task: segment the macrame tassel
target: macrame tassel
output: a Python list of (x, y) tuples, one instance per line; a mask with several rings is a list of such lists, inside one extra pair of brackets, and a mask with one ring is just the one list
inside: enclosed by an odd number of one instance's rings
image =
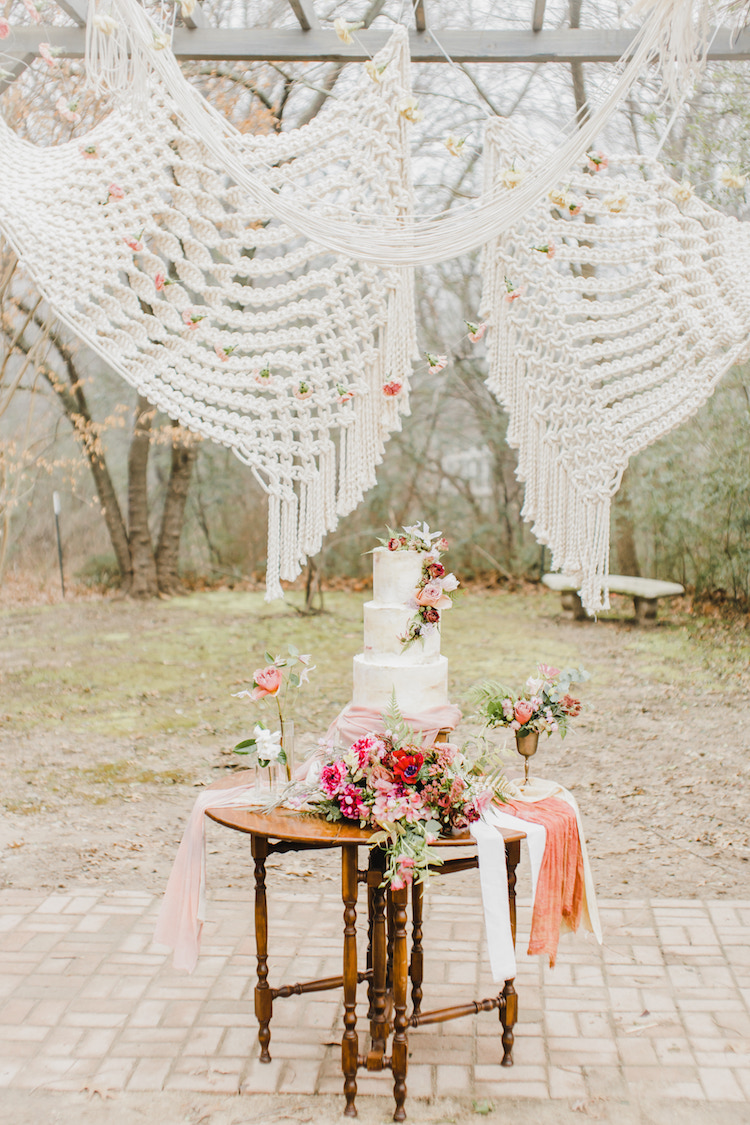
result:
[(292, 581), (297, 578), (301, 571), (298, 538), (298, 500), (295, 492), (290, 489), (283, 494), (281, 501), (280, 524), (280, 577), (287, 581)]
[[(154, 51), (163, 48), (170, 40), (166, 32), (157, 32), (154, 26), (143, 21), (133, 23), (131, 7), (119, 5), (118, 0), (90, 0), (87, 13), (85, 57), (87, 84), (95, 94), (102, 97), (113, 93), (135, 109), (142, 108), (147, 104), (150, 93)], [(152, 30), (150, 35), (144, 35), (145, 26)]]
[(637, 0), (625, 15), (627, 19), (651, 21), (654, 26), (653, 51), (658, 57), (662, 75), (662, 90), (665, 97), (676, 103), (701, 76), (705, 68), (706, 53), (710, 42), (710, 16), (720, 23), (723, 12), (729, 5), (711, 0)]
[(269, 602), (283, 597), (283, 590), (279, 582), (281, 561), (280, 547), (281, 543), (281, 501), (278, 491), (270, 491), (268, 497), (268, 534), (266, 568), (266, 586), (265, 601)]

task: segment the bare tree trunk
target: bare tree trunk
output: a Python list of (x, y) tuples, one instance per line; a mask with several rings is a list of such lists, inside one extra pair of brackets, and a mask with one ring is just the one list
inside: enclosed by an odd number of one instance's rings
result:
[(151, 427), (155, 410), (144, 396), (138, 395), (135, 424), (128, 457), (128, 515), (131, 568), (130, 594), (135, 597), (155, 597), (158, 593), (157, 569), (148, 521), (148, 506), (147, 475), (151, 436)]
[(635, 525), (633, 517), (628, 485), (629, 477), (626, 471), (620, 488), (614, 499), (613, 507), (614, 541), (616, 559), (619, 572), (626, 575), (640, 576), (641, 572), (637, 553), (635, 535)]
[(172, 423), (175, 427), (172, 443), (170, 476), (163, 509), (161, 526), (156, 553), (156, 566), (159, 593), (174, 594), (181, 592), (182, 586), (179, 574), (179, 551), (185, 508), (193, 466), (196, 460), (198, 447), (195, 441), (184, 441), (177, 423)]

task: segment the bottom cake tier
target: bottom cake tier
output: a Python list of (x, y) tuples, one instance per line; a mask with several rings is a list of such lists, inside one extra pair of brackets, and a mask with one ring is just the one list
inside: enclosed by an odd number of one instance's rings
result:
[(434, 707), (445, 706), (448, 702), (448, 659), (440, 655), (435, 663), (407, 667), (397, 658), (391, 661), (384, 657), (376, 661), (367, 660), (362, 653), (353, 658), (353, 705), (367, 707), (381, 713), (389, 706), (394, 688), (399, 709), (406, 716), (413, 716)]

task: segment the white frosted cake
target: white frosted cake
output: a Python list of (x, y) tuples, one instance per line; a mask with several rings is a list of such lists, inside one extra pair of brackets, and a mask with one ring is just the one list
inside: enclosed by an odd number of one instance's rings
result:
[[(441, 589), (452, 590), (458, 584), (451, 574), (446, 577), (437, 551), (396, 550), (380, 547), (373, 552), (373, 599), (364, 605), (364, 651), (353, 658), (353, 705), (368, 708), (381, 713), (387, 708), (394, 691), (402, 715), (411, 716), (448, 704), (448, 661), (440, 652), (440, 611), (451, 604)], [(433, 578), (426, 568), (431, 566), (438, 576)]]

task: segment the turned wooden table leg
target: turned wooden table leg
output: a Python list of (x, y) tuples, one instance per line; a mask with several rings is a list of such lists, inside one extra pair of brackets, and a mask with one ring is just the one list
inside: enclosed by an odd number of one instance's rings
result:
[(423, 973), (423, 947), (422, 943), (423, 933), (423, 882), (412, 884), (412, 949), (410, 963), (410, 976), (412, 984), (412, 995), (413, 1015), (417, 1015), (421, 1012)]
[(251, 849), (255, 864), (255, 933), (257, 964), (257, 981), (254, 994), (255, 1013), (259, 1026), (258, 1037), (261, 1049), (260, 1059), (261, 1063), (271, 1063), (269, 1045), (271, 1036), (270, 1023), (272, 1016), (272, 997), (268, 979), (268, 922), (265, 877), (265, 862), (268, 855), (268, 840), (264, 837), (253, 835), (251, 839)]
[(398, 1122), (406, 1119), (404, 1105), (407, 1091), (406, 1082), (408, 1058), (407, 1016), (406, 1012), (408, 979), (407, 918), (407, 888), (390, 892), (393, 905), (393, 962), (394, 1032), (392, 1043), (392, 1069), (394, 1080), (394, 1097), (396, 1105), (393, 1120)]
[(357, 1117), (355, 1102), (357, 1087), (356, 1077), (358, 1062), (358, 1038), (356, 1028), (357, 970), (356, 918), (357, 890), (357, 845), (345, 845), (342, 849), (342, 897), (344, 905), (344, 939), (343, 962), (344, 1023), (345, 1029), (342, 1041), (342, 1065), (346, 1103), (344, 1114), (349, 1117)]
[(387, 1036), (386, 1019), (387, 953), (386, 920), (385, 916), (386, 900), (386, 889), (380, 885), (383, 878), (385, 859), (383, 849), (373, 848), (370, 853), (370, 865), (369, 872), (372, 908), (371, 918), (372, 940), (372, 999), (370, 1019), (370, 1031), (373, 1049), (383, 1051)]
[[(512, 1051), (514, 1042), (513, 1028), (517, 1019), (517, 995), (514, 987), (513, 980), (506, 980), (503, 990), (504, 1004), (500, 1010), (500, 1020), (503, 1028), (502, 1037), (503, 1053), (502, 1066), (509, 1067), (513, 1065)], [(520, 859), (520, 842), (516, 841), (506, 845), (506, 853), (508, 877), (508, 891), (512, 937), (515, 947), (516, 935), (516, 869)]]

